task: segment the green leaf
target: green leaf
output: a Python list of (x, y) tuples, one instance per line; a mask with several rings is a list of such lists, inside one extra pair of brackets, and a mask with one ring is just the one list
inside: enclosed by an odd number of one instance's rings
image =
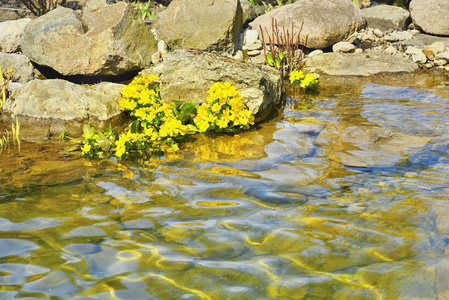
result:
[(183, 124), (187, 122), (190, 118), (192, 114), (195, 115), (197, 114), (198, 104), (191, 102), (187, 102), (189, 103), (185, 103), (180, 109), (180, 117), (179, 115), (180, 120)]
[(274, 61), (271, 53), (268, 53), (266, 57), (267, 62), (269, 66), (274, 66)]
[(89, 124), (85, 124), (83, 128), (83, 133), (89, 135), (93, 135), (91, 136), (95, 135), (96, 131), (94, 127), (93, 126)]
[(112, 127), (110, 122), (106, 127), (104, 131), (104, 135), (107, 137), (109, 137), (112, 133)]
[(287, 56), (287, 52), (285, 50), (283, 53), (282, 51), (279, 55), (279, 60), (281, 61)]
[(193, 124), (189, 124), (187, 125), (188, 129), (187, 134), (194, 134), (198, 132), (198, 128), (194, 125)]
[(175, 100), (171, 102), (172, 107), (177, 110), (179, 110), (181, 106), (183, 103), (184, 102), (177, 100)]
[(112, 143), (108, 140), (104, 134), (100, 133), (98, 136), (98, 143), (101, 149), (105, 152), (109, 151), (112, 145)]
[(131, 133), (134, 134), (138, 133), (140, 126), (140, 122), (141, 121), (138, 120), (134, 121), (131, 125)]
[(66, 147), (65, 149), (64, 147), (64, 151), (69, 152), (77, 150), (79, 147), (79, 145), (75, 144), (76, 145), (71, 145)]

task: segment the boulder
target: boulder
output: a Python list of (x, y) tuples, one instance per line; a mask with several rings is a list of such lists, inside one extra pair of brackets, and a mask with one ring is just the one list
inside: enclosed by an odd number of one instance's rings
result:
[(324, 53), (312, 57), (308, 57), (305, 63), (305, 71), (310, 72), (316, 72), (329, 75), (340, 76), (367, 76), (385, 73), (390, 73), (413, 72), (419, 67), (409, 59), (405, 58), (401, 55), (393, 55), (385, 53), (364, 53), (358, 54)]
[(410, 22), (410, 13), (406, 10), (400, 7), (387, 5), (380, 5), (374, 6), (362, 10), (362, 13), (365, 18), (367, 22), (367, 27), (379, 29), (383, 31), (392, 31), (394, 30), (401, 31), (405, 30)]
[(131, 6), (123, 2), (98, 7), (94, 10), (85, 9), (80, 13), (64, 7), (60, 7), (32, 21), (26, 25), (22, 41), (22, 49), (24, 54), (37, 64), (50, 67), (63, 75), (118, 75), (131, 71), (135, 71), (150, 66), (152, 54), (157, 51), (157, 43), (148, 26), (140, 18), (136, 10)]
[(21, 38), (24, 32), (25, 26), (32, 20), (27, 18), (16, 20), (11, 21), (7, 21), (0, 23), (0, 50), (3, 52), (11, 53), (15, 52), (19, 52), (21, 50), (20, 43)]
[(32, 65), (29, 59), (25, 56), (20, 54), (8, 53), (0, 53), (0, 66), (2, 67), (2, 71), (4, 75), (8, 72), (8, 70), (12, 65), (13, 71), (13, 77), (11, 81), (24, 83), (33, 80), (39, 73)]
[(340, 41), (344, 40), (357, 30), (365, 27), (366, 22), (359, 8), (353, 2), (346, 0), (303, 0), (287, 5), (275, 9), (270, 12), (259, 17), (249, 24), (252, 29), (258, 30), (260, 35), (260, 26), (263, 29), (265, 42), (268, 42), (268, 35), (271, 35), (272, 29), (272, 18), (276, 21), (281, 34), (283, 27), (291, 32), (293, 22), (293, 33), (296, 35), (299, 31), (303, 23), (303, 26), (300, 37), (300, 44), (306, 47), (316, 49), (322, 49), (330, 46)]
[(167, 101), (180, 100), (185, 102), (189, 101), (199, 103), (205, 103), (210, 86), (217, 82), (229, 82), (235, 86), (240, 91), (242, 96), (245, 100), (248, 107), (255, 114), (256, 122), (261, 121), (267, 117), (275, 106), (276, 102), (280, 100), (284, 90), (283, 82), (280, 72), (270, 67), (263, 65), (254, 65), (250, 63), (236, 61), (232, 59), (208, 53), (202, 53), (198, 51), (192, 51), (179, 49), (167, 54), (164, 58), (163, 62), (153, 68), (145, 69), (140, 73), (147, 74), (155, 74), (160, 76), (160, 93), (163, 101)]
[(215, 0), (173, 0), (165, 10), (156, 15), (152, 26), (156, 34), (158, 40), (164, 40), (168, 46), (174, 49), (178, 48), (221, 51), (224, 50), (237, 50), (239, 35), (242, 29), (242, 9), (239, 0), (213, 1)]
[(242, 13), (243, 19), (242, 23), (245, 24), (252, 21), (264, 13), (264, 9), (263, 6), (258, 6), (252, 5), (249, 1), (245, 0), (240, 0), (240, 2), (242, 9)]
[(409, 5), (409, 8), (412, 20), (415, 26), (422, 29), (425, 32), (430, 34), (441, 35), (449, 36), (449, 1), (445, 0), (412, 0)]
[(125, 85), (107, 82), (103, 82), (92, 87), (77, 85), (61, 79), (51, 79), (49, 80), (33, 80), (25, 84), (14, 96), (7, 100), (4, 106), (4, 111), (13, 117), (17, 116), (38, 121), (42, 124), (46, 124), (45, 120), (52, 121), (59, 124), (69, 124), (73, 126), (81, 128), (84, 122), (101, 125), (112, 120), (120, 115), (119, 102), (121, 95), (121, 90)]

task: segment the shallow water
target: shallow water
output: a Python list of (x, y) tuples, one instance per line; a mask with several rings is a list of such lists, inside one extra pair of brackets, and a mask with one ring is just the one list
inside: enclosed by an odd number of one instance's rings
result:
[(443, 76), (424, 83), (416, 80), (366, 83), (350, 86), (324, 86), (308, 106), (293, 98), (289, 99), (281, 116), (258, 126), (256, 130), (234, 136), (198, 137), (179, 155), (145, 161), (88, 160), (60, 151), (67, 145), (48, 141), (37, 144), (22, 142), (20, 153), (15, 145), (0, 155), (0, 299), (402, 299), (437, 299), (449, 294), (449, 253), (446, 249), (449, 238), (449, 146), (449, 91)]

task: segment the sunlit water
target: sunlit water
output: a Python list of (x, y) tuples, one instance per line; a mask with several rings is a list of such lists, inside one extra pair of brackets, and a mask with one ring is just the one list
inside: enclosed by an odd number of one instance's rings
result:
[(449, 253), (445, 250), (449, 237), (449, 160), (448, 156), (449, 118), (448, 88), (436, 84), (425, 89), (369, 83), (348, 90), (323, 88), (306, 111), (296, 99), (289, 99), (282, 116), (260, 125), (256, 130), (233, 137), (225, 136), (214, 137), (198, 136), (181, 155), (146, 161), (87, 160), (61, 151), (65, 145), (44, 142), (38, 145), (22, 142), (20, 155), (15, 146), (0, 155), (0, 299), (400, 299), (442, 299), (449, 294)]

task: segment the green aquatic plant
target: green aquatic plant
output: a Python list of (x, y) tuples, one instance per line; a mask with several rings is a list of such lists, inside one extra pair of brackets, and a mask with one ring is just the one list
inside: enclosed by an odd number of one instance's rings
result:
[[(18, 119), (16, 116), (16, 122), (11, 124), (12, 134), (12, 142), (15, 146), (16, 142), (18, 147), (19, 153), (21, 144), (20, 139), (20, 124)], [(1, 153), (7, 149), (8, 149), (10, 144), (11, 144), (10, 134), (8, 130), (6, 129), (5, 128), (5, 133), (0, 139), (0, 153)]]
[(8, 98), (10, 94), (8, 87), (13, 77), (12, 72), (13, 74), (13, 67), (11, 66), (4, 75), (0, 64), (0, 89), (1, 93), (0, 100), (0, 109), (1, 109)]
[(274, 9), (272, 5), (270, 4), (272, 3), (268, 3), (268, 4), (264, 1), (262, 1), (262, 3), (264, 6), (264, 12), (267, 13), (273, 10)]
[(60, 139), (65, 140), (70, 138), (69, 135), (70, 137), (70, 132), (66, 130), (63, 130), (59, 136)]
[(142, 2), (141, 4), (139, 0), (137, 0), (135, 7), (139, 12), (142, 17), (142, 20), (145, 20), (147, 17), (149, 20), (153, 20), (155, 15), (154, 11), (151, 11), (150, 13), (151, 1), (148, 1), (145, 6), (142, 6)]
[[(264, 45), (269, 44), (269, 54), (264, 46), (264, 54), (268, 65), (272, 66), (281, 71), (282, 75), (285, 76), (291, 73), (295, 69), (301, 69), (303, 54), (303, 52), (300, 48), (300, 35), (303, 27), (303, 23), (297, 33), (294, 30), (294, 23), (292, 23), (291, 32), (283, 26), (280, 30), (276, 22), (278, 21), (272, 18), (271, 35), (265, 27), (265, 34), (263, 28), (259, 26), (261, 34), (262, 42)], [(264, 35), (266, 34), (268, 38), (267, 44)]]
[(5, 129), (5, 131), (6, 135), (3, 135), (0, 139), (0, 153), (1, 153), (8, 148), (9, 142), (9, 134), (8, 130)]
[(302, 88), (312, 90), (310, 89), (315, 89), (318, 87), (319, 83), (319, 74), (315, 73), (304, 74), (302, 70), (295, 70), (290, 73), (289, 78), (289, 79), (292, 84), (297, 84), (301, 86)]
[(258, 4), (257, 0), (248, 0), (253, 6), (257, 6)]
[(83, 134), (84, 140), (81, 149), (83, 156), (90, 157), (104, 157), (112, 151), (117, 136), (112, 130), (111, 123), (105, 128), (104, 132), (97, 132), (93, 126), (89, 124), (85, 124), (83, 128)]

